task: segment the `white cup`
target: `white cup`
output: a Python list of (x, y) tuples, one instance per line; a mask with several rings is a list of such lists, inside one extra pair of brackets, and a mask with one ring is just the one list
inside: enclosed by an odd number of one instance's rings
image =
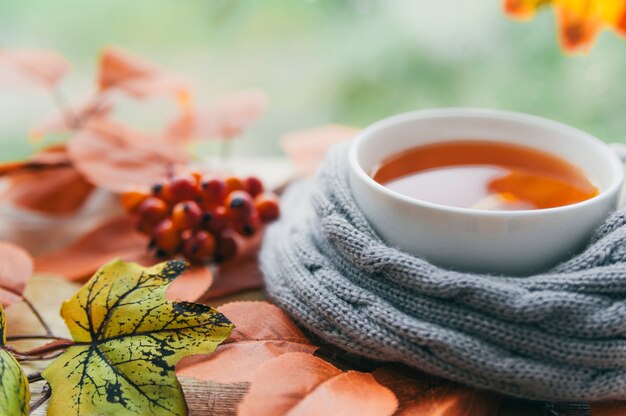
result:
[[(379, 235), (393, 246), (438, 265), (452, 269), (495, 274), (524, 275), (544, 270), (580, 251), (596, 228), (617, 206), (624, 177), (622, 161), (607, 145), (591, 135), (566, 125), (531, 115), (483, 109), (450, 108), (412, 112), (384, 119), (363, 130), (352, 143), (349, 153), (350, 185), (358, 205)], [(577, 166), (600, 191), (597, 196), (579, 203), (548, 209), (509, 211), (491, 211), (447, 206), (415, 199), (393, 191), (373, 180), (368, 173), (381, 161), (406, 149), (425, 144), (463, 139), (490, 141), (517, 144), (542, 150), (558, 156)]]

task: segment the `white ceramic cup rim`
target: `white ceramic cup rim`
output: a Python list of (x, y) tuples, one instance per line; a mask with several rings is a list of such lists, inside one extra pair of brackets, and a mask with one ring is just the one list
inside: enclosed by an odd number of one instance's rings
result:
[[(358, 133), (349, 150), (349, 166), (361, 180), (379, 192), (412, 205), (472, 216), (505, 217), (534, 216), (573, 210), (595, 203), (610, 197), (621, 188), (624, 177), (624, 170), (622, 162), (618, 156), (610, 149), (608, 145), (595, 137), (579, 129), (551, 120), (542, 117), (521, 113), (506, 111), (475, 108), (452, 107), (445, 108), (422, 110), (404, 113), (383, 119), (369, 126)], [(430, 202), (410, 197), (392, 190), (377, 182), (363, 168), (359, 162), (358, 157), (359, 148), (362, 141), (370, 135), (389, 126), (411, 120), (448, 117), (468, 117), (491, 118), (531, 124), (541, 127), (559, 129), (570, 135), (589, 142), (596, 146), (604, 156), (605, 162), (611, 163), (612, 179), (610, 185), (601, 190), (595, 197), (573, 204), (550, 208), (527, 210), (495, 211), (449, 206)]]

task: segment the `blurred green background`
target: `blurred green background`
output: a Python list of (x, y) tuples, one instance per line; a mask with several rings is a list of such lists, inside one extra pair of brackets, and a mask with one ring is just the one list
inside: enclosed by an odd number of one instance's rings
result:
[[(260, 87), (268, 92), (272, 106), (235, 147), (241, 153), (274, 154), (280, 152), (279, 139), (286, 132), (331, 123), (364, 126), (383, 117), (410, 110), (446, 106), (470, 106), (508, 109), (537, 114), (582, 128), (609, 142), (626, 142), (626, 88), (622, 85), (626, 75), (626, 43), (611, 33), (604, 32), (588, 56), (564, 57), (555, 41), (555, 24), (552, 12), (546, 10), (529, 23), (512, 22), (502, 14), (500, 0), (127, 0), (88, 1), (70, 0), (4, 1), (0, 7), (0, 46), (54, 49), (66, 56), (75, 67), (63, 87), (71, 97), (87, 97), (93, 84), (94, 69), (100, 48), (107, 45), (118, 45), (192, 79), (202, 99), (241, 88)], [(25, 138), (31, 125), (53, 111), (49, 97), (38, 91), (11, 89), (0, 91), (0, 161), (24, 157), (35, 149)], [(152, 106), (157, 113), (162, 104), (128, 104), (122, 111), (149, 125), (157, 117), (145, 108)]]

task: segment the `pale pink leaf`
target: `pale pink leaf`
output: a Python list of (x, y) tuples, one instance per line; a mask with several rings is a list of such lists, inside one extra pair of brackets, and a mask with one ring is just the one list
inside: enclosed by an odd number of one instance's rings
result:
[(168, 143), (160, 137), (138, 132), (124, 126), (109, 121), (90, 124), (70, 139), (68, 143), (69, 154), (76, 168), (93, 184), (114, 192), (124, 192), (131, 188), (148, 187), (165, 178), (172, 169), (172, 165), (184, 163), (188, 160), (188, 156), (184, 149)]
[(199, 111), (184, 113), (169, 126), (167, 136), (173, 140), (208, 139), (229, 139), (241, 135), (264, 111), (268, 103), (267, 95), (261, 90), (245, 90), (218, 97)]
[(159, 68), (155, 65), (119, 48), (105, 48), (101, 55), (98, 82), (100, 90), (119, 89), (137, 98), (143, 98), (157, 94), (164, 94), (173, 95), (184, 109), (189, 106), (190, 91), (186, 82), (179, 76)]
[(54, 89), (69, 70), (69, 66), (66, 60), (61, 56), (53, 52), (41, 50), (17, 49), (8, 49), (0, 48), (0, 85), (9, 86), (33, 86)]
[(29, 254), (23, 249), (11, 243), (0, 241), (0, 306), (7, 307), (14, 303), (19, 302), (28, 280), (31, 276), (33, 271), (33, 260)]
[(330, 125), (328, 126), (294, 132), (285, 135), (282, 141), (282, 146), (285, 152), (292, 162), (297, 171), (301, 176), (308, 177), (313, 176), (319, 165), (324, 159), (329, 149), (335, 144), (353, 139), (357, 134), (359, 130), (354, 128), (337, 125)]

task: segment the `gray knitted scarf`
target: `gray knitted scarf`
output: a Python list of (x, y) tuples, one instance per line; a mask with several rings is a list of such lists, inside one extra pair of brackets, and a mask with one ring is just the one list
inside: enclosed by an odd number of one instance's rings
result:
[(347, 351), (376, 360), (402, 363), (442, 377), (477, 387), (532, 399), (576, 401), (583, 400), (626, 399), (626, 212), (617, 212), (601, 226), (584, 252), (545, 273), (524, 278), (463, 273), (443, 269), (388, 245), (376, 234), (358, 209), (349, 189), (345, 146), (330, 153), (313, 186), (302, 183), (292, 186), (285, 195), (283, 219), (268, 230), (260, 258), (269, 295), (302, 325), (325, 340)]

